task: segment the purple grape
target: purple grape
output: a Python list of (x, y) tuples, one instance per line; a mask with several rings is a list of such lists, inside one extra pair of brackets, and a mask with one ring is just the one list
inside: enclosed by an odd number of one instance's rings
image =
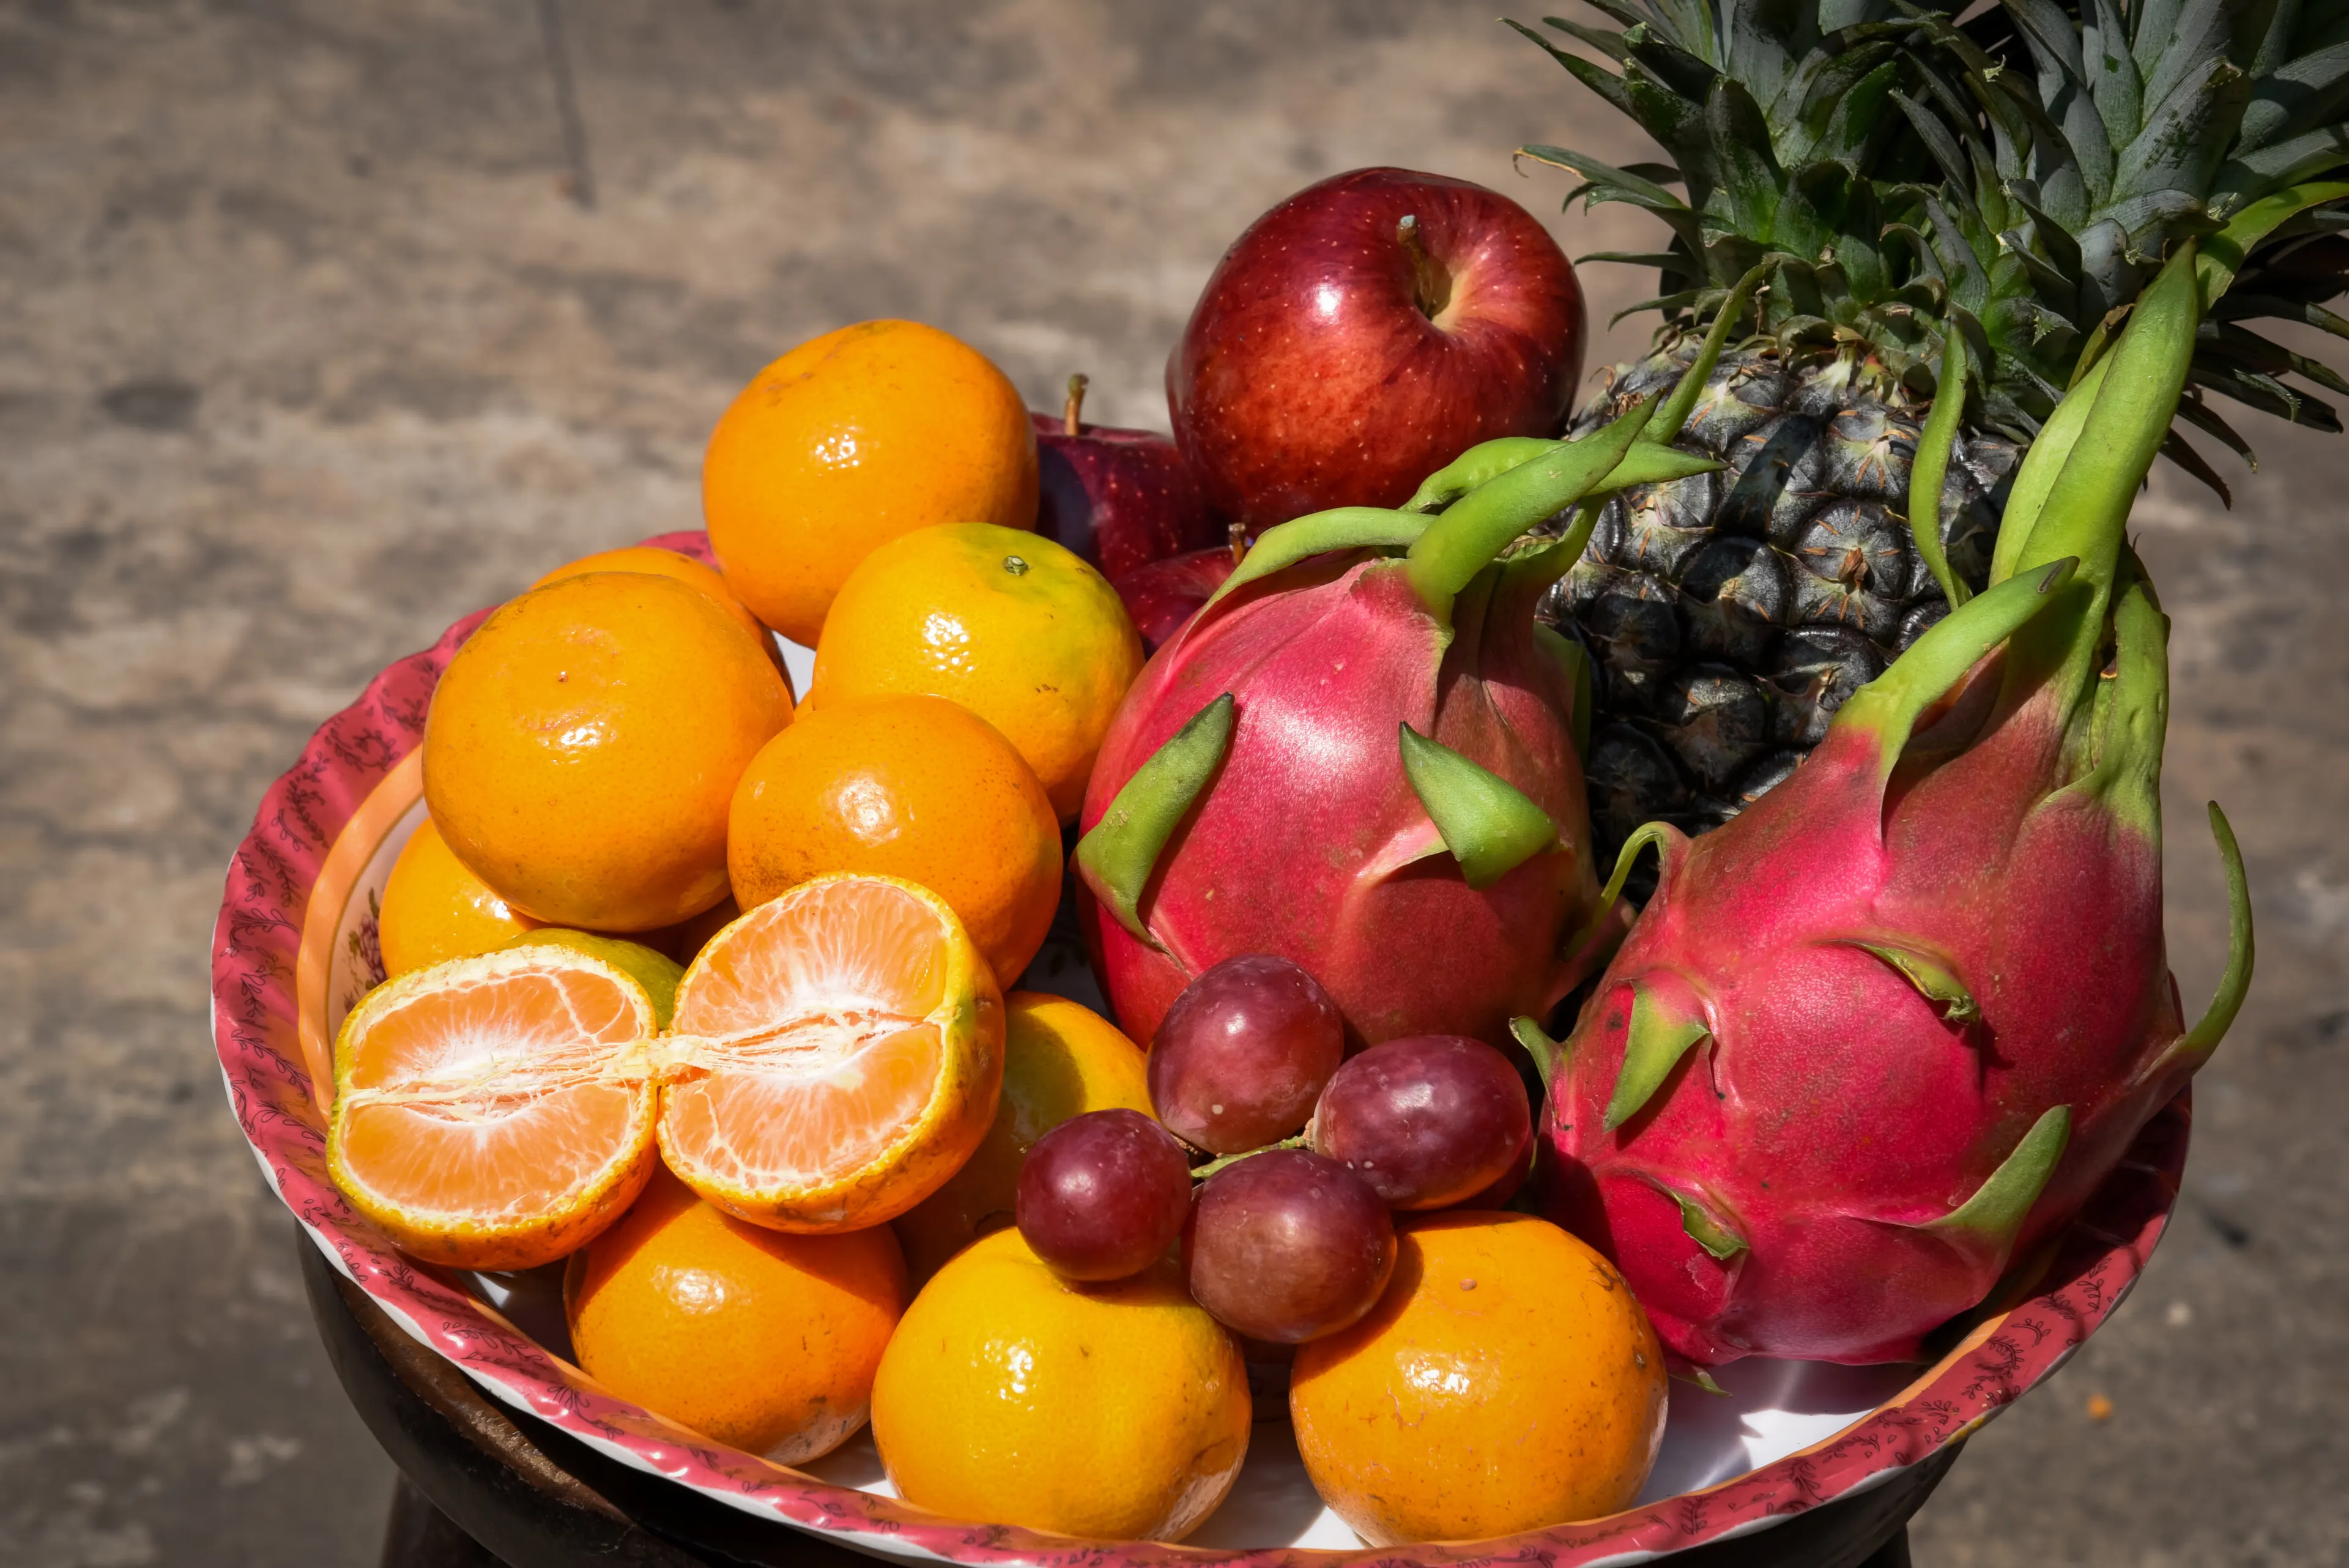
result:
[(1021, 1234), (1039, 1258), (1064, 1278), (1085, 1282), (1112, 1281), (1138, 1272), (1162, 1255), (1180, 1233), (1191, 1206), (1189, 1159), (1178, 1142), (1156, 1123), (1133, 1110), (1118, 1108), (1083, 1114), (1050, 1129), (1028, 1152), (1016, 1186), (1015, 1219)]
[(1277, 1149), (1251, 1156), (1211, 1177), (1203, 1186), (1184, 1231), (1184, 1256), (1193, 1298), (1228, 1328), (1257, 1340), (1292, 1345), (1320, 1337), (1356, 1322), (1379, 1301), (1393, 1268), (1398, 1246), (1389, 1211), (1368, 1187), (1336, 1162), (1302, 1150)]
[(1525, 1141), (1512, 1157), (1509, 1166), (1502, 1176), (1488, 1187), (1455, 1206), (1463, 1209), (1496, 1210), (1506, 1208), (1533, 1174), (1538, 1146), (1530, 1122)]
[(1478, 1040), (1449, 1035), (1422, 1035), (1392, 1040), (1371, 1047), (1346, 1062), (1330, 1081), (1314, 1113), (1310, 1147), (1360, 1176), (1388, 1206), (1405, 1210), (1436, 1210), (1475, 1198), (1507, 1177), (1526, 1154), (1531, 1137), (1530, 1107), (1523, 1082), (1504, 1054)]
[(1230, 958), (1203, 971), (1177, 996), (1157, 1028), (1148, 1063), (1148, 1087), (1153, 1105), (1167, 1128), (1199, 1148), (1223, 1155), (1261, 1147), (1301, 1128), (1344, 1054), (1343, 1020), (1333, 1002), (1306, 971), (1285, 958), (1258, 954)]

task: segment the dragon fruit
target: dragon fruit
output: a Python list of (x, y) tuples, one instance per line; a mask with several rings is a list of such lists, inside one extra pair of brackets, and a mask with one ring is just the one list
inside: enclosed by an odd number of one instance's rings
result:
[[(2122, 543), (2129, 504), (2164, 438), (2184, 379), (2199, 310), (2190, 247), (2140, 300), (2125, 332), (2051, 420), (2016, 481), (1992, 584), (1923, 637), (1840, 710), (1824, 742), (1790, 778), (1728, 826), (1696, 841), (1651, 824), (1623, 852), (1610, 891), (1646, 843), (1663, 861), (1657, 890), (1556, 1054), (1542, 1160), (1545, 1211), (1610, 1254), (1641, 1299), (1668, 1348), (1702, 1367), (1753, 1354), (1857, 1363), (1914, 1358), (1922, 1335), (1984, 1300), (2010, 1267), (2032, 1259), (2115, 1166), (2146, 1119), (2175, 1096), (2231, 1023), (2251, 967), (2251, 928), (2241, 863), (2221, 815), (2210, 816), (2230, 876), (2234, 936), (2228, 971), (2207, 1015), (2185, 1024), (2162, 942), (2159, 774), (2167, 703), (2166, 624), (2140, 566)], [(1962, 382), (1923, 444), (1947, 442)], [(1540, 1055), (1549, 1044), (1526, 1018), (1519, 1037)]]
[[(1124, 1029), (1144, 1042), (1190, 978), (1236, 954), (1273, 952), (1308, 969), (1339, 1004), (1356, 1046), (1413, 1033), (1452, 1033), (1506, 1042), (1512, 1014), (1553, 1007), (1620, 935), (1620, 926), (1591, 928), (1597, 893), (1576, 727), (1587, 724), (1588, 675), (1577, 649), (1535, 618), (1536, 603), (1577, 556), (1604, 493), (1720, 465), (1670, 448), (1719, 347), (1715, 342), (1666, 404), (1646, 403), (1578, 441), (1512, 438), (1475, 447), (1428, 481), (1402, 511), (1343, 507), (1268, 529), (1209, 602), (1144, 668), (1108, 731), (1090, 783), (1076, 857), (1097, 972)], [(1535, 523), (1581, 505), (1563, 541), (1519, 541)]]

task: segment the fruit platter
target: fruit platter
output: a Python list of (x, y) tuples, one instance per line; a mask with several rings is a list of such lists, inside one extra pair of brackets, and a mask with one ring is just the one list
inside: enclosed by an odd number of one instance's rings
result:
[(2247, 451), (2211, 400), (2314, 420), (2282, 376), (2331, 376), (2252, 331), (2260, 317), (2336, 323), (2349, 154), (2300, 88), (2333, 26), (2284, 6), (2256, 26), (2193, 8), (2006, 3), (1978, 17), (1871, 1), (1698, 12), (1614, 1), (1526, 34), (1675, 157), (1624, 170), (1546, 145), (1518, 152), (1661, 220), (1660, 293), (1654, 352), (1582, 384), (1585, 305), (1572, 262), (1516, 202), (1468, 182), (1385, 168), (1337, 175), (1268, 211), (1225, 254), (1167, 364), (1170, 437), (1086, 423), (1083, 377), (1040, 413), (969, 344), (908, 320), (849, 324), (778, 357), (719, 416), (703, 460), (703, 528), (577, 556), (382, 672), (268, 792), (232, 867), (213, 947), (214, 1034), (231, 1104), (268, 1179), (333, 1268), (493, 1398), (673, 1485), (875, 1555), (978, 1563), (1290, 1559), (1299, 1549), (1429, 1562), (1619, 1562), (1744, 1536), (1928, 1469), (2070, 1356), (2127, 1295), (2162, 1232), (2187, 1157), (2191, 1081), (2243, 1003), (2254, 954), (2242, 861), (2215, 805), (2233, 938), (2215, 995), (2189, 1010), (2163, 948), (2160, 794), (2168, 626), (2127, 523), (2157, 461), (2224, 486), (2184, 431)]

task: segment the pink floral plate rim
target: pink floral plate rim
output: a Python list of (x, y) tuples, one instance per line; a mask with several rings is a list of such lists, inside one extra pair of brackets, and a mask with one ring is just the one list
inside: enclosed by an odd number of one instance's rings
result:
[[(1284, 1547), (1241, 1552), (1142, 1542), (1092, 1542), (1011, 1526), (943, 1518), (901, 1501), (825, 1482), (702, 1438), (604, 1390), (578, 1368), (539, 1347), (496, 1312), (399, 1253), (342, 1199), (326, 1174), (324, 1119), (304, 1054), (295, 980), (310, 894), (346, 826), (385, 776), (420, 742), (431, 691), (453, 652), (488, 612), (460, 619), (429, 649), (395, 662), (315, 733), (297, 763), (268, 789), (230, 867), (212, 949), (212, 1033), (230, 1104), (267, 1179), (328, 1259), (418, 1340), (449, 1359), (498, 1400), (549, 1422), (616, 1460), (676, 1481), (735, 1508), (882, 1555), (978, 1564), (1030, 1563), (1089, 1568), (1224, 1562), (1268, 1568), (1292, 1563), (1393, 1563), (1396, 1553)], [(2126, 1159), (2061, 1241), (2030, 1298), (1986, 1319), (1899, 1395), (1831, 1438), (1733, 1480), (1594, 1521), (1494, 1540), (1414, 1546), (1409, 1560), (1430, 1564), (1544, 1563), (1555, 1568), (1636, 1562), (1754, 1531), (1846, 1495), (1868, 1490), (1967, 1436), (2059, 1367), (2117, 1306), (2148, 1262), (2176, 1197), (2191, 1126), (2184, 1094), (2146, 1127)], [(646, 540), (708, 560), (707, 539), (697, 531)]]

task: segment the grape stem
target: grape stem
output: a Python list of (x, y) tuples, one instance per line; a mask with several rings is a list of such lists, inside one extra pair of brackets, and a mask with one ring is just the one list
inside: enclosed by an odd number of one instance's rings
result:
[(1293, 1137), (1253, 1149), (1237, 1152), (1218, 1158), (1193, 1169), (1190, 1174), (1194, 1182), (1202, 1182), (1223, 1170), (1254, 1156), (1273, 1150), (1305, 1147), (1309, 1141), (1308, 1134), (1300, 1133)]

